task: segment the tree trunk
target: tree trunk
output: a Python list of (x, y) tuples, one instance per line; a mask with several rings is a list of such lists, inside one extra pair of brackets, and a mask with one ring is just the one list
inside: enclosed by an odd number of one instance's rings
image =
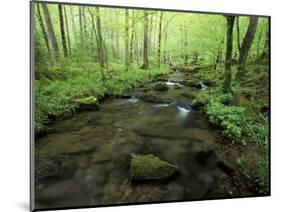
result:
[(73, 8), (71, 5), (70, 9), (71, 17), (72, 27), (72, 31), (75, 43), (77, 40), (76, 35), (77, 37), (76, 32), (76, 30), (75, 17), (73, 13)]
[(84, 38), (83, 31), (83, 24), (82, 13), (82, 9), (83, 8), (79, 7), (79, 22), (80, 36), (80, 40), (83, 45)]
[(42, 17), (40, 10), (40, 4), (37, 4), (37, 6), (38, 18), (41, 29), (43, 36), (46, 46), (48, 52), (50, 55), (50, 50), (48, 38), (47, 32), (46, 32)]
[(161, 48), (162, 32), (162, 26), (163, 12), (160, 12), (159, 27), (158, 42), (158, 46), (157, 61), (157, 67), (160, 68), (161, 62)]
[(140, 67), (143, 69), (148, 69), (149, 64), (148, 59), (148, 13), (146, 12), (144, 12), (144, 31), (143, 48), (143, 65)]
[(59, 57), (59, 50), (57, 41), (55, 35), (53, 26), (49, 12), (46, 4), (44, 3), (42, 3), (42, 6), (44, 14), (47, 27), (49, 36), (50, 38), (52, 47), (54, 52), (55, 58), (56, 61)]
[(227, 37), (226, 47), (226, 51), (225, 68), (225, 77), (224, 86), (223, 88), (225, 93), (229, 92), (232, 92), (231, 85), (231, 81), (232, 75), (231, 71), (232, 59), (233, 41), (233, 27), (235, 19), (235, 16), (226, 16), (227, 22), (227, 33), (226, 37)]
[(253, 16), (248, 19), (250, 19), (248, 28), (245, 36), (243, 40), (242, 45), (239, 52), (238, 68), (238, 72), (237, 74), (239, 78), (243, 77), (245, 73), (245, 69), (248, 56), (251, 46), (252, 42), (254, 39), (255, 34), (258, 22), (258, 17)]
[(67, 57), (68, 56), (67, 47), (65, 34), (64, 25), (63, 14), (62, 10), (62, 6), (60, 3), (58, 6), (59, 17), (60, 27), (61, 34), (62, 44), (63, 49), (64, 57)]
[[(104, 68), (105, 66), (105, 51), (103, 41), (101, 30), (101, 29), (100, 12), (98, 7), (96, 7), (96, 23), (97, 35), (99, 50), (99, 61), (101, 68)], [(103, 77), (105, 80), (104, 76)]]
[(69, 30), (68, 22), (66, 10), (64, 5), (63, 7), (64, 11), (65, 22), (67, 34), (67, 38), (68, 50), (69, 56), (71, 56), (71, 44)]
[(125, 62), (126, 70), (128, 70), (129, 64), (129, 10), (127, 9), (125, 9)]

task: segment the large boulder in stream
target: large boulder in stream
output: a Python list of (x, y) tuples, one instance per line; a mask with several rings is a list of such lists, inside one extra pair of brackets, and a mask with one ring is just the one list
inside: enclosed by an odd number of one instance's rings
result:
[(86, 111), (95, 110), (99, 110), (99, 104), (97, 98), (93, 96), (90, 96), (88, 97), (76, 99), (73, 101), (77, 104), (78, 104), (80, 112), (81, 111)]
[(150, 154), (151, 155), (139, 155), (133, 158), (131, 162), (130, 169), (130, 177), (132, 181), (143, 181), (156, 180), (160, 180), (167, 179), (173, 176), (178, 170), (176, 166), (168, 162), (164, 161), (159, 158), (155, 156)]
[(155, 91), (165, 91), (169, 89), (168, 85), (166, 83), (160, 82), (156, 84), (155, 85), (153, 88)]
[(146, 102), (153, 103), (171, 103), (172, 101), (171, 99), (167, 98), (160, 97), (149, 93), (144, 93), (146, 94), (142, 94), (138, 97), (142, 100)]

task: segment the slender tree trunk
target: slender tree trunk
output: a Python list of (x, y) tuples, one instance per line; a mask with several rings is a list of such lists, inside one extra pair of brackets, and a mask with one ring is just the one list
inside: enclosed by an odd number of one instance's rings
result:
[(42, 17), (40, 9), (40, 4), (37, 4), (37, 13), (39, 22), (43, 36), (46, 46), (48, 52), (50, 55), (50, 50), (48, 38), (47, 32), (46, 32)]
[(60, 3), (58, 6), (59, 17), (60, 27), (61, 34), (62, 44), (64, 55), (64, 57), (67, 57), (68, 55), (66, 40), (64, 26), (63, 13), (62, 9), (62, 5)]
[(227, 22), (227, 36), (226, 50), (225, 69), (225, 75), (224, 88), (224, 92), (232, 92), (231, 83), (232, 74), (231, 70), (232, 60), (233, 40), (233, 29), (235, 18), (235, 16), (226, 16)]
[(184, 66), (187, 67), (188, 65), (188, 58), (187, 49), (188, 41), (187, 32), (187, 28), (186, 23), (183, 27), (184, 43), (183, 41), (184, 51)]
[(240, 39), (240, 31), (239, 20), (239, 16), (237, 16), (236, 19), (236, 25), (237, 39), (237, 46), (238, 52), (239, 52), (241, 48)]
[(268, 23), (267, 24), (265, 38), (264, 44), (263, 46), (263, 50), (261, 55), (259, 59), (261, 60), (268, 59), (269, 59), (269, 46), (270, 42), (269, 35), (270, 34), (269, 31), (270, 30), (269, 27), (270, 27)]
[(84, 40), (83, 25), (82, 13), (82, 9), (83, 8), (79, 7), (79, 21), (80, 35), (80, 40), (83, 45), (84, 41), (83, 43)]
[[(104, 68), (105, 66), (105, 51), (103, 41), (101, 29), (101, 23), (100, 16), (100, 12), (98, 7), (96, 7), (96, 24), (97, 34), (99, 50), (99, 61), (101, 68)], [(103, 76), (103, 79), (105, 79), (105, 76)]]
[(148, 59), (148, 13), (146, 12), (144, 12), (144, 31), (143, 48), (143, 65), (140, 67), (143, 69), (148, 69), (149, 64)]
[(65, 6), (63, 6), (65, 21), (67, 36), (68, 51), (69, 56), (71, 56), (71, 46), (70, 35), (69, 31), (68, 20), (66, 11)]
[(160, 68), (161, 62), (161, 48), (162, 32), (162, 26), (163, 12), (160, 12), (159, 26), (158, 39), (158, 45), (157, 60), (157, 67)]
[(76, 30), (75, 17), (73, 13), (73, 8), (71, 5), (70, 7), (71, 20), (72, 24), (72, 31), (75, 43), (77, 42), (77, 38), (76, 35), (77, 37)]
[(255, 34), (258, 22), (258, 17), (253, 16), (248, 19), (250, 19), (248, 28), (245, 36), (243, 40), (241, 48), (239, 52), (238, 69), (238, 71), (237, 76), (240, 78), (244, 76), (245, 72), (246, 64), (249, 53), (252, 43), (254, 39)]
[(54, 52), (55, 58), (56, 61), (59, 57), (59, 50), (57, 40), (55, 35), (53, 26), (49, 12), (46, 4), (44, 3), (42, 3), (42, 6), (44, 14), (47, 27), (49, 36), (50, 38), (52, 47)]
[(129, 64), (130, 63), (129, 60), (129, 10), (127, 9), (125, 9), (125, 62), (126, 70), (128, 70)]

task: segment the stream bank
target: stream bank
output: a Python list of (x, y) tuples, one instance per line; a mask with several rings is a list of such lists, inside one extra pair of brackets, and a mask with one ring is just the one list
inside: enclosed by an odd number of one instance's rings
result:
[[(36, 170), (36, 208), (45, 207), (66, 207), (88, 205), (95, 205), (186, 200), (206, 199), (251, 196), (256, 195), (254, 189), (250, 188), (244, 175), (238, 171), (234, 161), (243, 153), (255, 154), (253, 150), (248, 151), (250, 147), (226, 145), (219, 131), (209, 126), (208, 121), (202, 111), (192, 109), (190, 105), (192, 100), (186, 93), (196, 93), (209, 88), (203, 83), (189, 84), (184, 73), (176, 71), (166, 76), (160, 76), (151, 81), (131, 90), (121, 98), (108, 98), (101, 103), (99, 111), (83, 111), (67, 119), (54, 122), (49, 133), (37, 139), (35, 144)], [(177, 166), (179, 171), (178, 175), (169, 181), (165, 182), (148, 182), (140, 184), (135, 184), (130, 181), (130, 165), (132, 158), (136, 155), (145, 155), (148, 154), (154, 155)], [(156, 84), (161, 83), (166, 85), (169, 89), (154, 89)]]

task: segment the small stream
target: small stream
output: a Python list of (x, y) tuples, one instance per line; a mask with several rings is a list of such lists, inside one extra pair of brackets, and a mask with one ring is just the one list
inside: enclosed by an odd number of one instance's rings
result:
[[(172, 103), (162, 103), (158, 104), (145, 102), (137, 98), (142, 91), (137, 88), (132, 90), (131, 97), (127, 99), (117, 98), (108, 99), (101, 104), (99, 111), (80, 112), (71, 118), (57, 122), (52, 125), (52, 131), (47, 135), (36, 140), (35, 153), (38, 157), (42, 155), (55, 157), (59, 155), (63, 160), (61, 166), (68, 170), (66, 176), (61, 176), (36, 180), (35, 194), (36, 198), (36, 208), (69, 207), (74, 206), (115, 204), (143, 202), (151, 202), (200, 199), (207, 198), (229, 197), (231, 191), (225, 187), (223, 179), (227, 176), (217, 165), (219, 158), (216, 151), (221, 140), (220, 135), (214, 130), (210, 128), (206, 119), (202, 112), (190, 108), (191, 99), (185, 97), (181, 94), (188, 89), (195, 89), (179, 84), (184, 76), (181, 72), (169, 74), (169, 79), (166, 83), (170, 89), (160, 92), (149, 90), (153, 94), (172, 99)], [(153, 154), (176, 165), (179, 170), (179, 175), (167, 182), (151, 182), (139, 184), (132, 184), (129, 177), (130, 161), (137, 154)], [(201, 162), (200, 157), (201, 152), (210, 152), (209, 156)], [(151, 88), (156, 82), (145, 83), (146, 88)], [(175, 84), (181, 87), (175, 90)]]

